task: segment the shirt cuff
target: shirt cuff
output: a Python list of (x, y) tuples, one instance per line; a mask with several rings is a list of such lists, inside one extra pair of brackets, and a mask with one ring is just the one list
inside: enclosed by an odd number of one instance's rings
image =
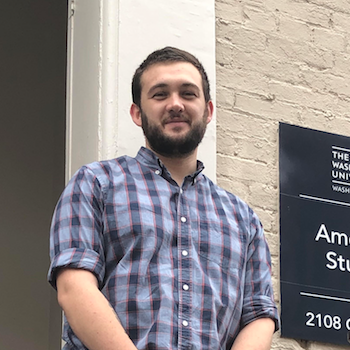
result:
[(267, 296), (261, 296), (256, 299), (250, 300), (248, 305), (243, 305), (243, 312), (241, 320), (241, 328), (254, 321), (261, 318), (269, 318), (273, 320), (275, 324), (275, 332), (280, 328), (279, 316), (277, 308), (274, 302)]
[(61, 268), (83, 269), (92, 272), (97, 278), (100, 289), (101, 289), (105, 274), (103, 261), (100, 256), (96, 251), (88, 249), (76, 248), (70, 248), (61, 252), (53, 258), (49, 270), (48, 275), (48, 279), (49, 283), (53, 286), (53, 288), (57, 289), (56, 282), (57, 271)]

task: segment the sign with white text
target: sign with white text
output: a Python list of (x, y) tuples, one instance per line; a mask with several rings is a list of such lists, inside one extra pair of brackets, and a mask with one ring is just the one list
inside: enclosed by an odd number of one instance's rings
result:
[(280, 234), (281, 246), (280, 250), (281, 268), (281, 335), (286, 337), (346, 345), (350, 346), (350, 138), (291, 125), (280, 123), (279, 167), (280, 171)]

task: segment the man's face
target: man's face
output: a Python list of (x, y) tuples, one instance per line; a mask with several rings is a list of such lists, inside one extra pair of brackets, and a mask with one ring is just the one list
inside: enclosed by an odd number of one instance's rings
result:
[(211, 120), (212, 114), (212, 102), (206, 103), (204, 97), (202, 85), (202, 79), (199, 72), (192, 64), (185, 62), (177, 62), (173, 63), (161, 63), (150, 66), (143, 74), (141, 80), (142, 91), (141, 92), (141, 108), (139, 112), (140, 122), (144, 132), (146, 139), (147, 146), (159, 154), (168, 157), (184, 157), (192, 153), (201, 141), (204, 135), (207, 123)]

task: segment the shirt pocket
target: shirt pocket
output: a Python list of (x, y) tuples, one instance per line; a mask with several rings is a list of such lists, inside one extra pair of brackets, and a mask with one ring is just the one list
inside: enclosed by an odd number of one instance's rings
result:
[[(207, 261), (215, 263), (216, 267), (225, 273), (236, 276), (242, 271), (244, 263), (244, 244), (239, 238), (239, 234), (230, 228), (229, 227), (213, 223), (207, 226), (205, 230), (201, 229), (199, 237), (198, 247), (198, 251), (202, 261), (202, 264)], [(213, 269), (213, 266), (208, 265), (208, 269)]]

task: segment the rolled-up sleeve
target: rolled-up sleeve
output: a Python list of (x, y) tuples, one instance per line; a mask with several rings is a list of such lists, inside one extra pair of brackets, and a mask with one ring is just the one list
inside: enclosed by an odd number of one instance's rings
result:
[(102, 188), (100, 183), (92, 171), (86, 167), (82, 167), (72, 178), (63, 192), (56, 206), (53, 216), (50, 234), (50, 255), (51, 263), (48, 274), (48, 279), (51, 285), (56, 289), (56, 275), (59, 268), (67, 268), (84, 269), (92, 272), (98, 280), (100, 288), (103, 282), (105, 267), (103, 240), (103, 213), (104, 209)]
[(262, 318), (271, 318), (275, 323), (275, 331), (279, 329), (279, 317), (277, 308), (274, 301), (271, 277), (271, 261), (270, 252), (264, 235), (262, 226), (257, 216), (253, 213), (250, 226), (251, 240), (248, 247), (246, 269), (243, 306), (241, 324), (242, 328), (253, 321)]

